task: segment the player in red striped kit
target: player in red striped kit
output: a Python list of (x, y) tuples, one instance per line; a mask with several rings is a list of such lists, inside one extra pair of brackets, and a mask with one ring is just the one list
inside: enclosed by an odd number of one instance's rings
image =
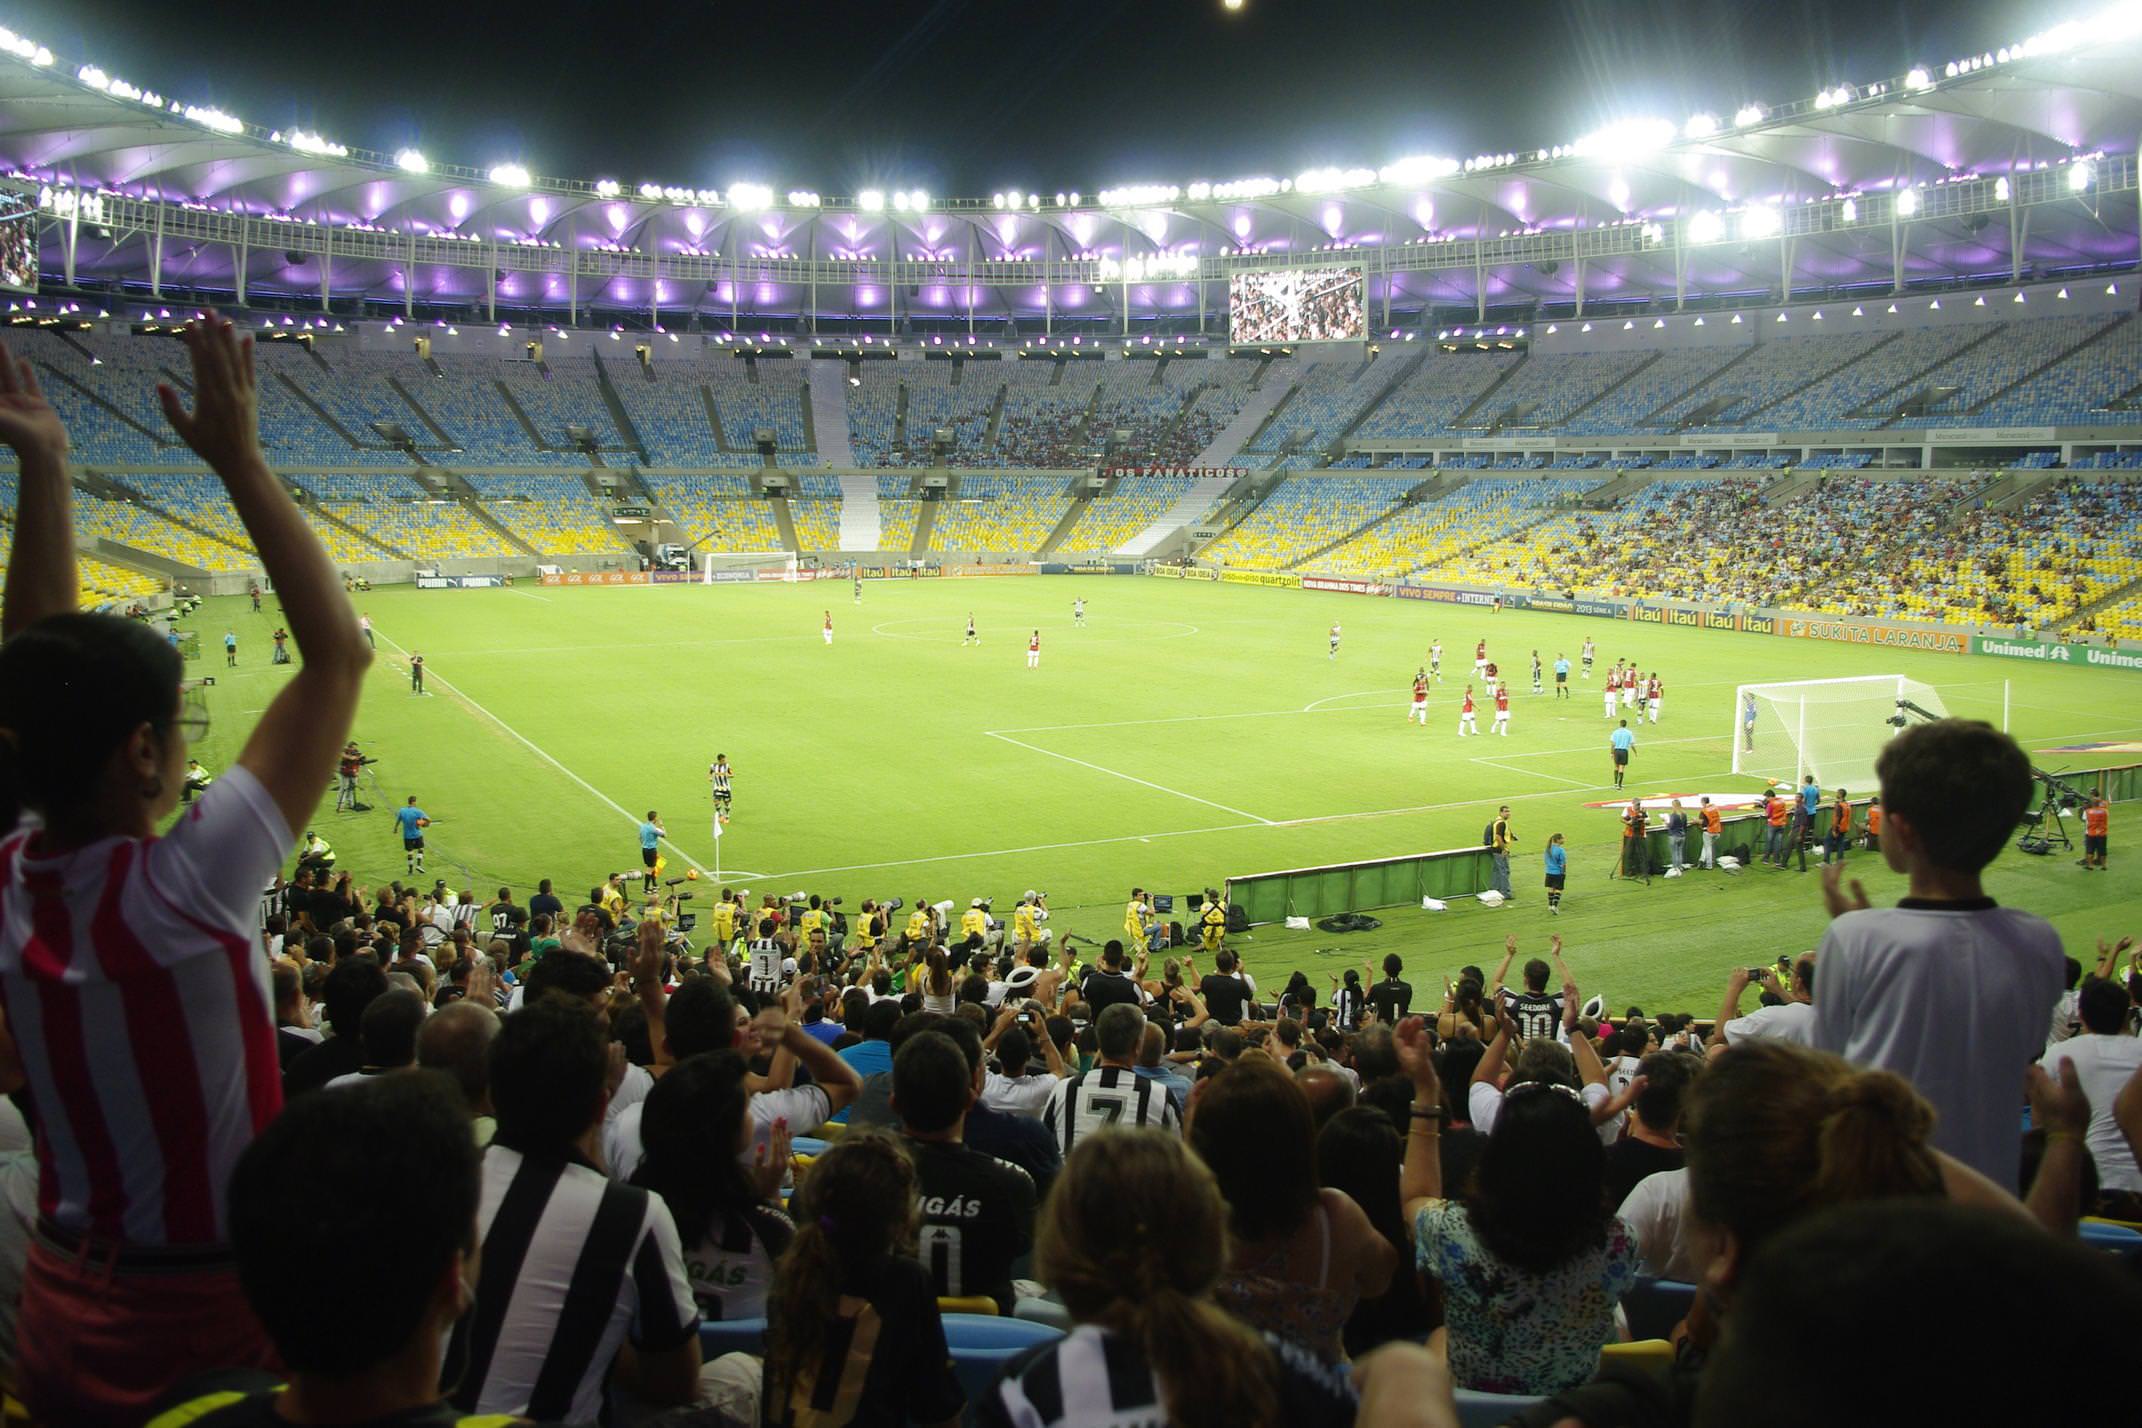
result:
[(1475, 718), (1475, 704), (1473, 691), (1470, 683), (1466, 689), (1462, 701), (1459, 725), (1459, 733), (1461, 737), (1478, 733)]
[(1418, 671), (1413, 684), (1412, 701), (1408, 716), (1409, 722), (1418, 721), (1425, 729), (1427, 721), (1427, 705), (1429, 678), (1426, 671)]

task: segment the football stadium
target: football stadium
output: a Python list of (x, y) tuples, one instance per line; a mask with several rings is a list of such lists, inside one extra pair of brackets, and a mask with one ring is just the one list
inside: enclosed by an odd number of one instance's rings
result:
[[(1707, 107), (1518, 103), (1466, 126), (1526, 147), (1446, 155), (1355, 119), (1318, 164), (1229, 179), (1063, 138), (1063, 173), (992, 171), (948, 128), (938, 156), (810, 169), (812, 124), (767, 100), (762, 157), (678, 182), (625, 169), (552, 175), (526, 143), (451, 154), (402, 121), (334, 137), (304, 102), (92, 33), (0, 34), (0, 578), (0, 900), (2, 1385), (21, 1423), (1350, 1423), (1452, 1425), (1916, 1418), (1948, 1391), (1886, 1382), (1898, 1350), (1983, 1339), (2066, 1363), (2142, 1333), (2142, 873), (2112, 836), (2142, 792), (2142, 8), (2095, 12), (1943, 16), (1959, 53), (1828, 46), (1808, 92), (1752, 93), (1802, 56), (1689, 80)], [(876, 103), (947, 40), (947, 7), (892, 7), (885, 53), (827, 106)], [(1289, 44), (1272, 0), (1149, 21), (1276, 64)], [(1149, 40), (1126, 15), (1047, 6), (969, 39), (1019, 44)], [(2025, 1386), (1977, 1385), (1953, 1410), (2034, 1420)], [(1259, 134), (1295, 121), (1233, 93), (1214, 115)], [(369, 1329), (319, 1316), (328, 1286), (381, 1309)], [(2079, 1308), (1986, 1326), (1987, 1278), (1998, 1302)], [(2112, 1422), (2127, 1391), (2096, 1384), (2069, 1411)], [(634, 123), (581, 120), (626, 162)]]

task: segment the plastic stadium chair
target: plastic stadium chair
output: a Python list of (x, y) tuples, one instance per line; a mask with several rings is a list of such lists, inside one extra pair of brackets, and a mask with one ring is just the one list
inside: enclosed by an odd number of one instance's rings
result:
[(828, 1121), (819, 1127), (819, 1135), (821, 1139), (830, 1142), (840, 1140), (846, 1133), (848, 1128), (847, 1121), (833, 1122)]
[(1622, 1306), (1627, 1317), (1632, 1338), (1637, 1340), (1670, 1338), (1673, 1328), (1690, 1312), (1697, 1290), (1694, 1284), (1667, 1280), (1639, 1281), (1623, 1299)]
[(1460, 1428), (1498, 1428), (1512, 1416), (1545, 1401), (1543, 1396), (1498, 1394), (1456, 1388), (1455, 1403)]
[(938, 1302), (941, 1313), (948, 1315), (961, 1315), (994, 1318), (999, 1316), (996, 1300), (989, 1296), (940, 1296)]
[(1012, 1360), (1036, 1345), (1051, 1342), (1064, 1337), (1062, 1330), (1029, 1321), (946, 1312), (942, 1316), (947, 1342), (955, 1372), (971, 1405), (989, 1390)]
[(1663, 1376), (1672, 1368), (1674, 1354), (1673, 1346), (1667, 1339), (1659, 1338), (1606, 1344), (1602, 1349), (1602, 1366), (1617, 1364), (1650, 1372)]
[(2142, 1254), (2142, 1231), (2125, 1224), (2092, 1218), (2083, 1220), (2078, 1227), (2079, 1238), (2085, 1247), (2113, 1253), (2131, 1261)]
[(709, 1362), (723, 1354), (734, 1352), (759, 1354), (764, 1352), (764, 1342), (768, 1325), (764, 1317), (729, 1321), (703, 1321), (700, 1329), (701, 1361)]
[(824, 1153), (831, 1143), (827, 1140), (811, 1137), (798, 1136), (791, 1139), (791, 1150), (794, 1155), (814, 1159)]

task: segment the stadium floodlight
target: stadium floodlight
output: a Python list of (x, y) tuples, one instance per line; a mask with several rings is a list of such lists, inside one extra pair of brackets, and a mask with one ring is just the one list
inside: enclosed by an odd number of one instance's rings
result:
[(1840, 219), (1845, 223), (1853, 223), (1857, 222), (1858, 212), (1855, 199), (1848, 198), (1843, 201), (1840, 211)]
[(930, 197), (926, 191), (917, 188), (909, 193), (910, 210), (918, 215), (926, 213), (930, 206)]
[(2086, 192), (2094, 180), (2094, 166), (2087, 160), (2077, 160), (2067, 169), (2067, 188), (2072, 194)]
[(1741, 107), (1736, 111), (1734, 123), (1736, 127), (1747, 127), (1761, 123), (1766, 116), (1766, 110), (1759, 104), (1751, 103)]
[(1996, 179), (1994, 187), (1994, 196), (1996, 201), (2004, 203), (2010, 201), (2012, 189), (2009, 180), (2005, 175)]
[(613, 179), (601, 179), (596, 182), (595, 190), (599, 197), (612, 198), (619, 196), (623, 190), (620, 183)]
[(1934, 81), (1927, 69), (1922, 66), (1914, 66), (1906, 75), (1906, 88), (1915, 91), (1922, 91), (1933, 87)]
[(1717, 242), (1724, 236), (1724, 222), (1720, 214), (1703, 209), (1691, 215), (1687, 222), (1686, 231), (1688, 241), (1693, 244), (1705, 244)]
[(1700, 112), (1689, 117), (1683, 125), (1683, 135), (1690, 139), (1701, 139), (1710, 137), (1718, 132), (1719, 122), (1715, 116), (1706, 112)]
[(422, 174), (428, 172), (430, 167), (428, 159), (418, 150), (411, 148), (405, 148), (395, 153), (394, 160), (397, 168), (412, 174)]
[(873, 213), (882, 212), (886, 205), (886, 196), (882, 191), (874, 189), (865, 189), (858, 197), (858, 206), (862, 211)]
[(1973, 306), (1983, 308), (1986, 304), (1984, 296), (1980, 295), (1974, 301)]
[(1579, 138), (1570, 148), (1578, 156), (1614, 159), (1654, 153), (1670, 145), (1678, 135), (1678, 126), (1667, 120), (1655, 118), (1640, 118), (1617, 122)]
[(2026, 298), (2024, 292), (2019, 289), (2015, 294), (2012, 301), (2017, 304), (2022, 304), (2026, 302)]
[(1940, 300), (1936, 298), (1929, 303), (1929, 311), (1939, 311), (1941, 308)]
[(1895, 200), (1895, 210), (1900, 217), (1908, 218), (1916, 215), (1920, 207), (1919, 195), (1916, 188), (1906, 188), (1897, 193)]
[(1775, 318), (1776, 323), (1782, 324), (1789, 322), (1789, 317), (1786, 312), (1780, 311)]
[(1402, 186), (1427, 183), (1451, 176), (1459, 171), (1460, 165), (1456, 159), (1442, 156), (1410, 156), (1396, 160), (1377, 171), (1378, 180), (1384, 184)]
[(2068, 300), (2069, 295), (2066, 287), (2062, 287), (2057, 292), (2055, 297), (2059, 300)]
[(1863, 307), (1856, 305), (1851, 314), (1854, 318), (1864, 317), (1864, 312)]
[(895, 212), (907, 212), (910, 204), (910, 197), (907, 190), (898, 190), (893, 193), (891, 203)]
[(770, 186), (761, 183), (741, 182), (730, 185), (726, 193), (726, 200), (731, 206), (746, 212), (763, 210), (772, 206), (773, 194)]
[(527, 188), (532, 180), (526, 168), (516, 163), (506, 163), (493, 166), (488, 172), (487, 176), (490, 182), (501, 187), (516, 188)]
[(1755, 240), (1775, 236), (1782, 230), (1782, 217), (1778, 209), (1769, 205), (1757, 204), (1742, 211), (1739, 221), (1739, 233), (1742, 240)]

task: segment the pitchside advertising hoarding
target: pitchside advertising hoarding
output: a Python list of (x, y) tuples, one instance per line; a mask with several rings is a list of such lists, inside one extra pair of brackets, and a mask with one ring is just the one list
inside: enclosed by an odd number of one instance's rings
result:
[(1923, 629), (1882, 623), (1853, 620), (1782, 617), (1776, 621), (1773, 633), (1786, 637), (1824, 640), (1920, 651), (1964, 654), (1970, 651), (1970, 638), (1961, 632)]
[(1970, 644), (1971, 653), (2010, 658), (2029, 659), (2045, 662), (2142, 671), (2142, 652), (2106, 648), (2094, 645), (2001, 636), (1971, 636)]

